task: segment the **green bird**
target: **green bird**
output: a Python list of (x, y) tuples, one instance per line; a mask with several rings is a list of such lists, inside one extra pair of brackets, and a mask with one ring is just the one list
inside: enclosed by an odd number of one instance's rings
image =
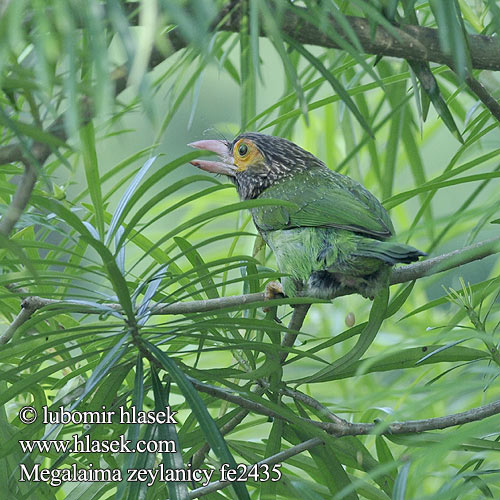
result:
[(387, 212), (376, 198), (359, 183), (348, 177), (333, 171), (312, 154), (286, 139), (257, 133), (243, 133), (230, 142), (223, 140), (203, 140), (188, 144), (192, 147), (217, 153), (222, 161), (194, 160), (192, 164), (208, 172), (226, 175), (232, 180), (242, 200), (259, 199), (274, 199), (290, 202), (286, 205), (267, 205), (251, 209), (253, 220), (261, 236), (273, 251), (280, 271), (285, 275), (282, 281), (284, 291), (289, 297), (308, 296), (328, 299), (335, 297), (340, 289), (359, 294), (373, 299), (382, 288), (387, 289), (390, 268), (397, 263), (411, 263), (426, 254), (413, 247), (393, 241), (394, 227)]

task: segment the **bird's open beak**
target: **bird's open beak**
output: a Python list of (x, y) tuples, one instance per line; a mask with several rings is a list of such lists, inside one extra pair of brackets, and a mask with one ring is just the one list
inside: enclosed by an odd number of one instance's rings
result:
[(202, 140), (188, 144), (188, 146), (198, 149), (206, 150), (217, 154), (222, 161), (196, 160), (191, 161), (190, 163), (195, 166), (210, 173), (223, 174), (229, 176), (234, 177), (238, 167), (233, 162), (233, 158), (227, 145), (224, 141), (214, 140)]

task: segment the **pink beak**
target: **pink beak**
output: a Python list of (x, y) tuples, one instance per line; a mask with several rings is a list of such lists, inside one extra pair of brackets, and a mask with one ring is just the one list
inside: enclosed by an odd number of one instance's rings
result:
[(229, 176), (234, 177), (237, 170), (236, 164), (234, 165), (232, 156), (228, 147), (224, 141), (216, 140), (200, 140), (187, 145), (191, 147), (216, 153), (222, 161), (194, 160), (189, 163), (201, 169), (211, 173), (222, 174)]

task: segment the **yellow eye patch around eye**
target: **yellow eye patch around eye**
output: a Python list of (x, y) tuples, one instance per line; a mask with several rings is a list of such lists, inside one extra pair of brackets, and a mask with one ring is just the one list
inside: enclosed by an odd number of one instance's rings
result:
[(254, 164), (259, 162), (263, 159), (262, 155), (258, 149), (252, 141), (248, 139), (243, 138), (238, 141), (234, 146), (233, 150), (233, 154), (234, 164), (238, 167), (238, 171), (242, 172)]

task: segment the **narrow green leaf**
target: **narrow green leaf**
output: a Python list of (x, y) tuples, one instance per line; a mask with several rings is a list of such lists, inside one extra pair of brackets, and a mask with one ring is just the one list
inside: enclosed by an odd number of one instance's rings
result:
[(282, 61), (286, 75), (292, 83), (298, 98), (300, 111), (304, 116), (307, 124), (308, 120), (308, 103), (305, 97), (303, 88), (298, 78), (296, 69), (292, 63), (283, 43), (283, 35), (276, 21), (276, 18), (274, 14), (270, 9), (267, 3), (259, 0), (259, 5), (264, 25), (265, 30), (276, 49)]
[[(281, 443), (284, 425), (284, 421), (280, 419), (274, 419), (271, 430), (268, 437), (265, 450), (264, 456), (268, 457), (280, 452), (281, 450)], [(276, 499), (277, 490), (277, 486), (276, 482), (270, 481), (265, 481), (260, 484), (260, 493), (259, 498), (262, 500), (269, 500)]]
[[(58, 362), (37, 371), (22, 378), (0, 394), (0, 405), (4, 404), (14, 397), (18, 396), (25, 391), (28, 391), (30, 386), (37, 384), (44, 380), (48, 376), (59, 371), (60, 370), (69, 366), (73, 366), (77, 362), (88, 358), (89, 354), (85, 353), (71, 359)], [(5, 380), (8, 373), (0, 373), (0, 380)], [(21, 368), (17, 368), (15, 370), (17, 371)]]
[(285, 36), (284, 38), (287, 42), (290, 45), (313, 65), (319, 72), (330, 84), (334, 92), (336, 92), (340, 98), (351, 111), (360, 124), (372, 138), (374, 138), (374, 134), (371, 128), (344, 87), (322, 63), (322, 62), (310, 52), (301, 44), (294, 41), (291, 37)]
[(101, 360), (101, 361), (93, 371), (85, 385), (85, 389), (76, 401), (71, 405), (71, 409), (76, 408), (81, 401), (89, 394), (90, 394), (99, 383), (119, 361), (128, 348), (128, 343), (130, 339), (130, 332), (126, 332), (121, 338), (109, 351)]
[[(366, 358), (353, 364), (350, 368), (341, 371), (334, 376), (330, 376), (327, 380), (337, 380), (351, 377), (360, 371), (364, 374), (389, 371), (394, 370), (414, 368), (418, 367), (417, 362), (422, 358), (422, 354), (431, 353), (444, 346), (437, 345), (404, 349), (395, 353), (383, 355), (377, 359), (373, 358)], [(445, 349), (421, 362), (421, 365), (434, 364), (445, 362), (452, 362), (486, 360), (489, 359), (488, 354), (478, 349), (454, 346)]]
[(417, 188), (400, 193), (385, 200), (383, 202), (384, 207), (388, 210), (412, 198), (418, 194), (433, 190), (471, 182), (475, 182), (487, 179), (491, 179), (500, 177), (500, 172), (487, 172), (485, 173), (472, 175), (450, 180), (440, 181), (436, 179), (430, 181), (424, 185)]
[[(336, 455), (334, 447), (330, 446), (328, 441), (322, 446), (316, 446), (309, 450), (312, 457), (322, 478), (322, 483), (327, 486), (332, 496), (340, 492), (345, 488), (348, 488), (353, 485), (350, 479), (344, 468)], [(359, 500), (357, 493), (351, 489), (348, 493), (343, 494), (342, 497), (347, 500)], [(293, 428), (302, 442), (309, 438), (308, 434), (299, 428)]]
[(429, 353), (418, 360), (415, 364), (419, 364), (433, 356), (437, 354), (453, 347), (470, 339), (462, 339), (457, 341), (438, 347), (434, 349)]
[[(445, 294), (443, 297), (430, 301), (423, 305), (416, 308), (412, 311), (399, 320), (402, 321), (412, 316), (433, 308), (439, 305), (448, 303), (448, 298)], [(473, 293), (481, 291), (484, 287), (492, 283), (494, 283), (497, 278), (493, 278), (473, 285), (471, 287)], [(461, 295), (463, 294), (463, 290), (458, 290), (457, 293)]]
[[(160, 238), (153, 246), (148, 249), (148, 253), (156, 249), (162, 244), (185, 230), (190, 229), (196, 225), (223, 215), (239, 211), (245, 209), (249, 209), (260, 206), (282, 206), (292, 208), (297, 206), (294, 204), (283, 200), (273, 199), (253, 199), (231, 204), (207, 211), (203, 214), (196, 216), (178, 225), (165, 235)], [(141, 262), (145, 255), (136, 262), (136, 265)]]
[[(251, 16), (255, 17), (255, 10), (258, 10), (259, 0), (250, 3), (253, 7), (254, 12), (250, 13), (251, 6), (246, 2), (242, 3), (242, 12), (239, 42), (240, 40), (240, 88), (241, 130), (245, 130), (249, 120), (255, 116), (256, 112), (256, 99), (257, 97), (255, 69), (261, 66), (254, 62), (256, 56), (258, 62), (258, 52), (256, 55), (252, 52), (255, 50), (255, 40), (252, 40), (250, 32)], [(253, 23), (257, 22), (253, 19)]]
[[(144, 393), (144, 370), (142, 354), (138, 352), (136, 359), (134, 384), (132, 394), (132, 404), (136, 409), (137, 411), (141, 411), (143, 407)], [(133, 462), (137, 455), (133, 453), (129, 453), (125, 458), (122, 468), (122, 481), (117, 485), (116, 500), (121, 500), (123, 499), (130, 484), (125, 480), (128, 476), (127, 470), (132, 468)], [(139, 438), (140, 424), (136, 423), (133, 423), (128, 426), (127, 433), (127, 437), (131, 442), (131, 447), (135, 447)]]
[(409, 470), (411, 463), (407, 461), (400, 469), (396, 478), (393, 493), (392, 500), (405, 500), (406, 496), (406, 492), (408, 477)]
[(197, 269), (197, 273), (200, 279), (204, 291), (209, 299), (218, 298), (219, 296), (214, 280), (211, 277), (208, 271), (206, 264), (198, 251), (184, 238), (178, 236), (173, 238), (174, 240), (193, 267), (193, 269)]
[[(186, 400), (191, 410), (195, 415), (206, 439), (214, 452), (222, 463), (228, 463), (235, 469), (236, 463), (224, 439), (208, 411), (206, 406), (191, 383), (173, 360), (157, 347), (149, 342), (145, 341), (145, 345), (149, 350), (161, 364), (179, 388)], [(250, 500), (246, 487), (244, 483), (234, 483), (233, 487), (238, 497), (244, 500)]]
[[(185, 468), (181, 452), (181, 448), (174, 424), (167, 423), (159, 426), (159, 436), (164, 441), (170, 441), (176, 443), (176, 450), (172, 452), (166, 452), (162, 453), (163, 458), (163, 462), (168, 469), (181, 470)], [(153, 365), (151, 368), (151, 376), (156, 412), (164, 412), (169, 402), (164, 397), (164, 390), (160, 381), (157, 373)], [(167, 486), (171, 500), (188, 500), (189, 494), (186, 482), (168, 481)]]
[(456, 0), (452, 0), (445, 2), (438, 0), (430, 0), (430, 6), (436, 19), (441, 46), (444, 51), (452, 55), (454, 65), (454, 69), (462, 80), (470, 70), (471, 66), (470, 60), (470, 56), (460, 8)]
[(463, 144), (464, 141), (452, 115), (442, 95), (437, 81), (432, 72), (428, 63), (417, 61), (410, 61), (409, 63), (415, 74), (420, 81), (421, 87), (429, 98), (437, 112), (450, 132)]
[(7, 128), (15, 127), (17, 133), (23, 136), (30, 137), (39, 143), (46, 144), (52, 148), (62, 147), (67, 149), (71, 149), (69, 145), (58, 137), (37, 127), (37, 126), (17, 120), (8, 119), (7, 115), (0, 113), (0, 122)]
[(116, 209), (114, 212), (106, 237), (105, 245), (108, 245), (116, 231), (123, 221), (129, 210), (127, 206), (130, 200), (137, 189), (141, 181), (158, 156), (154, 156), (146, 161), (130, 184), (120, 200)]
[(42, 207), (55, 213), (71, 226), (84, 239), (97, 251), (101, 258), (111, 283), (120, 303), (124, 310), (131, 325), (135, 324), (135, 317), (127, 284), (117, 265), (114, 257), (108, 249), (99, 241), (95, 239), (79, 218), (70, 210), (62, 204), (52, 199), (48, 199), (33, 194), (32, 199), (33, 203)]
[(82, 153), (88, 189), (91, 198), (96, 219), (96, 224), (100, 240), (104, 240), (104, 228), (103, 203), (101, 189), (101, 183), (98, 164), (95, 141), (95, 131), (91, 120), (88, 124), (80, 129), (80, 137), (82, 148)]
[(389, 296), (389, 287), (384, 287), (379, 291), (374, 300), (371, 308), (368, 321), (365, 325), (355, 345), (352, 349), (329, 366), (308, 377), (292, 381), (295, 383), (306, 383), (322, 381), (329, 378), (333, 374), (347, 369), (359, 360), (372, 343), (375, 338), (386, 315)]
[(380, 435), (376, 435), (375, 440), (376, 444), (377, 456), (381, 463), (390, 463), (394, 462), (394, 458), (390, 449), (385, 440), (384, 436)]

